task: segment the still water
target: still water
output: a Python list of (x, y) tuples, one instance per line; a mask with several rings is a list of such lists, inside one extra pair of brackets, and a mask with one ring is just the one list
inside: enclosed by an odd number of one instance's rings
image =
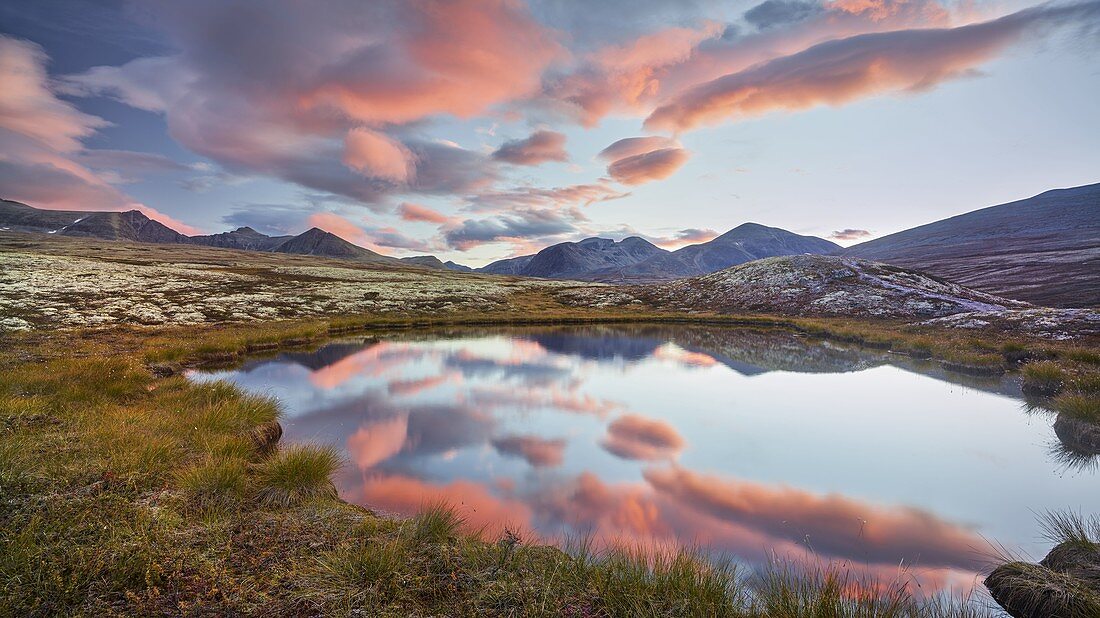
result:
[(343, 498), (385, 513), (411, 514), (424, 505), (442, 500), (456, 506), (469, 523), (492, 534), (506, 528), (547, 540), (581, 536), (658, 546), (703, 546), (752, 565), (774, 558), (842, 560), (874, 576), (918, 578), (924, 590), (969, 588), (996, 544), (1037, 559), (1050, 547), (1039, 532), (1035, 515), (1054, 508), (1100, 512), (1096, 459), (1073, 452), (1071, 430), (1054, 431), (1054, 415), (1029, 409), (1013, 379), (968, 377), (944, 372), (935, 363), (808, 339), (788, 333), (744, 329), (637, 326), (425, 332), (332, 342), (313, 352), (294, 352), (249, 362), (237, 370), (194, 374), (195, 379), (226, 379), (250, 391), (276, 396), (286, 410), (284, 441), (328, 442), (344, 450), (348, 463), (335, 481)]

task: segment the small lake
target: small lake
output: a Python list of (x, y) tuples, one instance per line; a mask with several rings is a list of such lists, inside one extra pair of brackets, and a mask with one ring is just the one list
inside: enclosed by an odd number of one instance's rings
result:
[(969, 588), (991, 555), (990, 541), (1037, 560), (1047, 551), (1035, 515), (1053, 508), (1100, 512), (1096, 459), (1074, 455), (1071, 428), (1054, 429), (1054, 414), (1029, 410), (1014, 378), (978, 378), (943, 372), (936, 363), (811, 339), (786, 332), (731, 328), (594, 326), (584, 327), (407, 332), (332, 342), (312, 352), (286, 352), (227, 371), (192, 373), (193, 379), (226, 379), (252, 392), (276, 396), (286, 410), (284, 441), (317, 441), (339, 446), (349, 462), (335, 480), (343, 498), (381, 512), (408, 515), (429, 502), (451, 502), (471, 525), (495, 534), (508, 527), (527, 539), (557, 540), (585, 535), (652, 546), (702, 546), (753, 565), (773, 557), (838, 559), (866, 572), (892, 581), (903, 563), (925, 590)]

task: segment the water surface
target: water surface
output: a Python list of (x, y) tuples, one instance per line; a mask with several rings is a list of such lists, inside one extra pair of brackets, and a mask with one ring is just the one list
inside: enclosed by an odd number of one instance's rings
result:
[(990, 555), (990, 541), (1038, 559), (1049, 548), (1038, 532), (1035, 515), (1052, 508), (1100, 512), (1094, 459), (1072, 458), (1053, 430), (1051, 414), (1029, 412), (1013, 379), (975, 378), (945, 373), (934, 363), (807, 339), (790, 333), (728, 328), (660, 327), (588, 327), (552, 329), (456, 330), (334, 342), (312, 351), (247, 362), (241, 369), (196, 375), (198, 379), (229, 379), (248, 390), (277, 396), (286, 410), (284, 440), (329, 442), (343, 450), (350, 463), (336, 479), (343, 498), (387, 513), (408, 514), (439, 499), (454, 504), (470, 523), (494, 532), (506, 527), (549, 540), (578, 535), (664, 546), (701, 545), (758, 566), (771, 556), (841, 560), (879, 577), (918, 577), (925, 589), (969, 587)]

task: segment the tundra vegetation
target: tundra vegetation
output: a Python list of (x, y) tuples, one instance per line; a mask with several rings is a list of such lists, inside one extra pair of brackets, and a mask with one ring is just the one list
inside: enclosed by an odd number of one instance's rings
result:
[[(63, 315), (53, 320), (0, 307), (0, 318), (24, 320), (34, 328), (0, 332), (0, 555), (0, 615), (113, 615), (176, 614), (354, 615), (793, 616), (982, 616), (990, 612), (965, 598), (920, 600), (902, 576), (891, 582), (856, 581), (842, 566), (780, 565), (752, 574), (693, 550), (651, 551), (626, 547), (595, 547), (581, 539), (564, 548), (547, 547), (515, 533), (492, 539), (464, 525), (460, 512), (434, 504), (409, 521), (384, 517), (338, 499), (329, 477), (342, 463), (335, 452), (318, 446), (280, 444), (277, 403), (221, 383), (194, 383), (179, 373), (187, 366), (236, 363), (246, 355), (317, 344), (330, 335), (449, 325), (617, 322), (683, 322), (790, 329), (810, 338), (833, 339), (935, 360), (951, 371), (1020, 372), (1045, 404), (1065, 415), (1095, 423), (1100, 367), (1094, 335), (1068, 341), (889, 320), (677, 313), (637, 304), (579, 307), (561, 299), (566, 283), (503, 279), (486, 283), (496, 289), (492, 307), (453, 301), (441, 312), (437, 296), (390, 311), (360, 309), (345, 315), (245, 322), (205, 320), (147, 326), (126, 323), (76, 328)], [(167, 314), (192, 302), (182, 289), (177, 304), (161, 298), (156, 309)], [(364, 279), (353, 286), (364, 296), (376, 286)], [(111, 277), (88, 289), (111, 287)], [(240, 263), (232, 267), (245, 271), (257, 265)]]

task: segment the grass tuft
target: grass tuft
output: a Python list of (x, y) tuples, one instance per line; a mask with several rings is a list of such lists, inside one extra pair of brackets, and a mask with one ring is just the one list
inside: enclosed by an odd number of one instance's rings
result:
[(1092, 423), (1100, 423), (1100, 397), (1076, 392), (1066, 392), (1055, 397), (1052, 404), (1055, 410), (1070, 417)]
[(276, 506), (288, 506), (319, 498), (337, 498), (337, 492), (330, 477), (343, 464), (338, 450), (330, 446), (303, 444), (291, 446), (276, 452), (256, 467), (257, 498), (261, 504)]
[(429, 505), (420, 511), (412, 522), (413, 528), (412, 536), (415, 541), (422, 543), (436, 544), (447, 542), (454, 539), (465, 523), (464, 518), (457, 514), (454, 508), (446, 503), (439, 502)]
[(1069, 543), (1094, 547), (1100, 546), (1100, 515), (1085, 516), (1080, 513), (1068, 511), (1049, 511), (1039, 517), (1040, 524), (1045, 538), (1056, 544)]
[(237, 458), (211, 458), (179, 473), (177, 483), (191, 503), (201, 509), (225, 509), (236, 505), (245, 497), (248, 482), (245, 462)]
[(1057, 363), (1050, 361), (1027, 362), (1021, 369), (1021, 374), (1023, 381), (1023, 387), (1026, 392), (1039, 395), (1050, 396), (1055, 394), (1061, 390), (1066, 381), (1066, 373)]

